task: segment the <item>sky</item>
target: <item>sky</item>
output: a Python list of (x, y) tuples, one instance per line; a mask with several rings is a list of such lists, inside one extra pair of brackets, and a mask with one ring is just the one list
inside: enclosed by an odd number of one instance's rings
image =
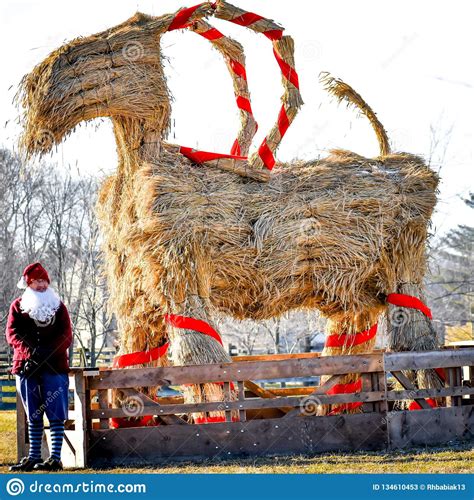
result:
[[(441, 176), (439, 200), (433, 219), (432, 233), (440, 235), (459, 224), (470, 224), (472, 215), (462, 200), (473, 190), (474, 164), (474, 67), (472, 60), (474, 33), (469, 0), (454, 2), (417, 0), (411, 1), (340, 0), (336, 2), (313, 0), (235, 0), (237, 6), (278, 21), (295, 40), (295, 58), (304, 105), (277, 152), (277, 160), (288, 161), (297, 158), (307, 160), (325, 156), (330, 148), (341, 147), (369, 157), (378, 156), (378, 145), (368, 122), (327, 95), (318, 80), (320, 71), (327, 71), (352, 85), (375, 111), (387, 130), (393, 149), (422, 155)], [(86, 36), (119, 24), (138, 11), (157, 16), (191, 5), (175, 0), (84, 0), (80, 2), (59, 0), (0, 0), (0, 38), (3, 62), (0, 74), (0, 147), (15, 148), (20, 130), (17, 120), (18, 112), (12, 102), (20, 79), (53, 50), (77, 36)], [(173, 126), (168, 142), (217, 152), (228, 152), (238, 131), (239, 121), (230, 78), (221, 56), (204, 39), (193, 33), (179, 31), (165, 34), (160, 42), (166, 59), (165, 70), (173, 96)], [(282, 90), (278, 66), (272, 55), (271, 44), (265, 37), (224, 21), (211, 19), (212, 24), (244, 45), (253, 110), (260, 127), (252, 148), (258, 146), (277, 118)], [(109, 119), (98, 119), (80, 128), (45, 159), (74, 169), (79, 175), (105, 175), (116, 168), (115, 144)]]

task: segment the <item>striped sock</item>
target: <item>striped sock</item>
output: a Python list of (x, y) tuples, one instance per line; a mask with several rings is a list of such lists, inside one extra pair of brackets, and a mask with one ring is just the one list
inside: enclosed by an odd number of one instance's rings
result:
[(61, 450), (64, 434), (64, 430), (65, 424), (64, 420), (50, 420), (51, 441), (52, 445), (51, 450), (50, 457), (60, 461), (61, 455)]
[(41, 459), (41, 447), (44, 424), (42, 418), (41, 420), (34, 420), (28, 422), (29, 448), (29, 452), (28, 457), (32, 459)]

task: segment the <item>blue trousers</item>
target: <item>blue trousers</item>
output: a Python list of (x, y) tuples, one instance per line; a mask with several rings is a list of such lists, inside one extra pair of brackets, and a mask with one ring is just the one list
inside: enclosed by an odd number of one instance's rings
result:
[(54, 420), (66, 420), (68, 417), (68, 400), (69, 378), (67, 373), (58, 373), (43, 372), (34, 376), (26, 377), (20, 375), (16, 375), (16, 388), (20, 395), (29, 421), (43, 421), (43, 416), (45, 412), (49, 421)]

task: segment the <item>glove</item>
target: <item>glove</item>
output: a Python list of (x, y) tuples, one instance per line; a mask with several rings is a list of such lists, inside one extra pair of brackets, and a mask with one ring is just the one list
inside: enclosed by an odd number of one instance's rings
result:
[(26, 360), (25, 359), (21, 367), (20, 371), (20, 375), (27, 377), (34, 375), (37, 371), (39, 367), (39, 365), (34, 358), (30, 358)]

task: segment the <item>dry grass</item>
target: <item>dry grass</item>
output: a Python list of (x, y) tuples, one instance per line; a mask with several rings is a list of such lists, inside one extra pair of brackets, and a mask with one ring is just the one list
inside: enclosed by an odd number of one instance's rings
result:
[(16, 461), (16, 410), (11, 410), (9, 411), (0, 411), (0, 465)]
[[(298, 456), (233, 460), (224, 462), (210, 461), (199, 463), (186, 462), (164, 466), (142, 467), (120, 467), (108, 469), (68, 469), (63, 473), (190, 473), (278, 473), (282, 474), (299, 473), (444, 473), (474, 473), (474, 452), (472, 443), (458, 443), (448, 447), (417, 449), (389, 453), (377, 452), (331, 453), (314, 456)], [(0, 473), (8, 473), (8, 466), (16, 461), (16, 452), (15, 411), (1, 411), (0, 416), (0, 430), (2, 437), (0, 444)]]

